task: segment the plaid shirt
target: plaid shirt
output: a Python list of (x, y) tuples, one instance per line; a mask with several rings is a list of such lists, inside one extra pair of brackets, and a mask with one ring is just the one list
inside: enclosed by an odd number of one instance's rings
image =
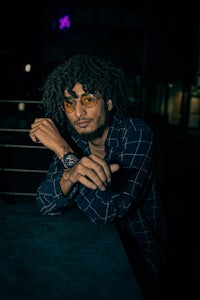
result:
[[(118, 119), (115, 117), (110, 127), (105, 144), (106, 160), (108, 164), (117, 163), (120, 165), (120, 170), (112, 174), (112, 180), (106, 191), (94, 190), (90, 189), (79, 183), (75, 184), (70, 193), (64, 197), (61, 190), (59, 182), (63, 172), (63, 166), (55, 154), (50, 165), (48, 174), (45, 179), (38, 188), (36, 200), (37, 206), (42, 214), (49, 214), (62, 208), (70, 207), (73, 201), (83, 211), (92, 222), (104, 224), (114, 222), (129, 233), (145, 251), (146, 255), (153, 256), (158, 256), (162, 255), (162, 243), (165, 239), (166, 234), (165, 221), (161, 208), (157, 186), (155, 180), (153, 132), (150, 127), (141, 120), (137, 118)], [(73, 138), (76, 144), (85, 156), (90, 155), (90, 150), (88, 142), (81, 140), (78, 136)]]

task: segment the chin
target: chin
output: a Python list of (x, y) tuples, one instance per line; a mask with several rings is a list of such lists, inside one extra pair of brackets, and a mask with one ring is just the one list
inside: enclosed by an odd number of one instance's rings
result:
[(110, 114), (109, 116), (106, 110), (106, 115), (105, 122), (95, 129), (91, 130), (93, 129), (90, 130), (86, 128), (82, 128), (80, 131), (80, 127), (77, 128), (71, 125), (73, 124), (69, 123), (68, 125), (68, 131), (73, 135), (79, 135), (80, 138), (87, 141), (92, 141), (98, 138), (101, 138), (103, 135), (105, 131), (109, 126), (110, 120)]
[(79, 130), (81, 129), (77, 130), (75, 128), (75, 130), (77, 133), (78, 134), (81, 136), (84, 135), (91, 134), (94, 132), (91, 130), (83, 129)]

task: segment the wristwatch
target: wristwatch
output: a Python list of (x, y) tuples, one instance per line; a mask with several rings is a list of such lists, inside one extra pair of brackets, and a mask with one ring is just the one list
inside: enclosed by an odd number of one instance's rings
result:
[(69, 152), (65, 154), (64, 155), (61, 159), (60, 159), (64, 167), (64, 168), (69, 169), (67, 168), (72, 168), (78, 161), (79, 160), (75, 153)]

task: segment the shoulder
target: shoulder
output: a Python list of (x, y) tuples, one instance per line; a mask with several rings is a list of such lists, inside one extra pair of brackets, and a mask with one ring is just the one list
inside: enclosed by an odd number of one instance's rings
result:
[(152, 131), (150, 126), (143, 121), (142, 119), (134, 117), (130, 117), (121, 119), (117, 118), (114, 118), (109, 130), (107, 141), (109, 144), (122, 145), (127, 145), (133, 143), (139, 143), (148, 144), (152, 144), (153, 138), (153, 131)]
[(126, 118), (121, 119), (117, 118), (114, 118), (113, 122), (111, 126), (112, 127), (116, 129), (118, 131), (131, 130), (136, 131), (140, 131), (142, 130), (152, 132), (152, 130), (151, 128), (146, 122), (139, 118), (135, 117), (128, 117)]

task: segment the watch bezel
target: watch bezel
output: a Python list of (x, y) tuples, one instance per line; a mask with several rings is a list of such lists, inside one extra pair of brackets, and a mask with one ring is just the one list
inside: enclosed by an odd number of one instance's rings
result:
[[(73, 152), (67, 152), (69, 153), (65, 153), (63, 157), (61, 159), (62, 165), (63, 163), (64, 168), (69, 169), (67, 168), (72, 168), (77, 162), (79, 160), (75, 153)], [(70, 160), (68, 159), (71, 158)]]

